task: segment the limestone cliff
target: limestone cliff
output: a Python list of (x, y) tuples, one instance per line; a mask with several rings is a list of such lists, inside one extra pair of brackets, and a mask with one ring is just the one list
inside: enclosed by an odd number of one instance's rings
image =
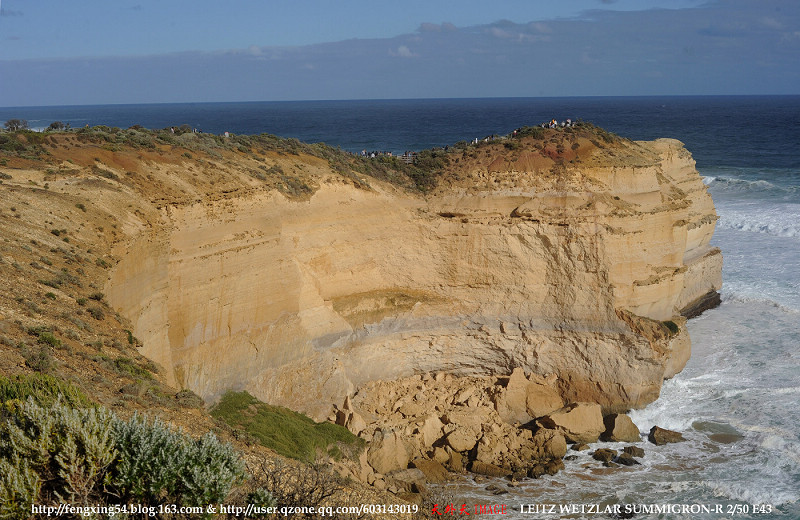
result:
[[(366, 186), (345, 178), (317, 157), (231, 154), (201, 161), (179, 159), (170, 164), (140, 157), (136, 160), (137, 175), (162, 188), (119, 213), (124, 236), (115, 249), (120, 261), (112, 271), (105, 290), (111, 304), (130, 320), (147, 356), (164, 366), (174, 382), (212, 400), (227, 389), (246, 389), (264, 401), (302, 410), (319, 419), (328, 417), (332, 408), (366, 382), (441, 371), (470, 376), (510, 374), (515, 367), (543, 376), (556, 375), (556, 386), (565, 401), (599, 402), (607, 412), (642, 406), (657, 398), (662, 380), (682, 370), (691, 349), (681, 312), (720, 288), (721, 253), (708, 245), (716, 222), (714, 207), (689, 154), (677, 140), (599, 142), (574, 137), (571, 149), (532, 139), (451, 151), (437, 188), (423, 196), (371, 178)], [(256, 161), (302, 172), (314, 188), (303, 198), (289, 198), (246, 175)]]

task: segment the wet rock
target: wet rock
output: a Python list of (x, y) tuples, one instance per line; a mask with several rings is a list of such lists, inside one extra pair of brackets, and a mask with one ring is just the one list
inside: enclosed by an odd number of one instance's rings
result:
[(544, 464), (537, 464), (533, 466), (528, 470), (528, 478), (538, 479), (546, 473), (546, 469)]
[(640, 465), (641, 463), (634, 458), (631, 454), (624, 452), (617, 457), (616, 462), (622, 465), (629, 466)]
[(645, 453), (643, 449), (639, 447), (635, 446), (627, 446), (623, 448), (623, 452), (627, 454), (629, 454), (634, 457), (640, 457), (638, 458), (644, 457)]
[(593, 459), (603, 462), (608, 462), (614, 459), (617, 455), (616, 450), (606, 448), (596, 449), (592, 456)]
[(610, 442), (638, 442), (642, 439), (638, 428), (633, 422), (628, 415), (622, 414), (612, 414), (604, 418), (604, 423), (606, 428), (605, 432), (600, 436), (602, 440)]
[(551, 475), (551, 476), (556, 474), (560, 471), (564, 469), (564, 463), (562, 459), (555, 459), (545, 464), (545, 470), (546, 474)]
[(472, 461), (469, 466), (469, 470), (474, 473), (492, 477), (503, 477), (511, 475), (511, 471), (492, 464), (486, 463), (479, 461)]
[(616, 463), (611, 461), (606, 461), (608, 462), (603, 462), (603, 466), (605, 467), (612, 468), (616, 468), (620, 467), (620, 465)]
[(665, 444), (681, 442), (685, 440), (681, 433), (661, 428), (657, 426), (653, 426), (648, 435), (648, 440), (652, 443), (660, 446)]
[(533, 443), (536, 447), (540, 458), (556, 458), (560, 459), (566, 455), (567, 449), (566, 439), (563, 434), (555, 430), (539, 429), (533, 436)]
[(585, 451), (591, 448), (590, 447), (589, 445), (584, 443), (576, 443), (575, 445), (574, 443), (570, 449), (574, 451)]
[(508, 493), (508, 490), (504, 489), (499, 486), (495, 484), (491, 484), (484, 489), (489, 492), (493, 495), (496, 496), (503, 495)]
[(511, 478), (512, 483), (514, 482), (518, 482), (522, 480), (527, 476), (527, 472), (520, 470), (518, 470), (513, 472), (510, 478)]

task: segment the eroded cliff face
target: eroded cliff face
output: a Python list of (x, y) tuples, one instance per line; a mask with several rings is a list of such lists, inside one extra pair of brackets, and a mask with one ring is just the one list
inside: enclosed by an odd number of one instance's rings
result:
[[(367, 190), (343, 179), (314, 158), (292, 158), (293, 164), (314, 176), (316, 191), (305, 200), (291, 200), (276, 191), (262, 189), (212, 190), (213, 195), (193, 184), (184, 166), (141, 166), (187, 193), (178, 204), (154, 199), (120, 216), (125, 236), (116, 249), (120, 259), (104, 288), (110, 303), (132, 322), (145, 354), (165, 367), (172, 381), (211, 400), (228, 389), (246, 389), (263, 401), (288, 406), (321, 419), (364, 383), (432, 372), (447, 372), (463, 376), (508, 375), (515, 368), (550, 378), (566, 402), (597, 402), (609, 412), (642, 406), (657, 398), (662, 381), (682, 369), (691, 349), (681, 312), (721, 287), (721, 253), (709, 246), (716, 219), (714, 207), (689, 154), (677, 140), (622, 142), (603, 150), (578, 142), (578, 160), (542, 161), (543, 154), (505, 153), (501, 145), (462, 159), (436, 189), (424, 197), (372, 180)], [(238, 166), (229, 158), (231, 176)]]

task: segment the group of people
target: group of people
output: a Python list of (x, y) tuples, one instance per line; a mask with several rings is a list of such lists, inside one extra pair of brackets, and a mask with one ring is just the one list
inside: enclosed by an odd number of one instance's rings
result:
[(540, 127), (544, 128), (559, 128), (570, 127), (574, 124), (570, 118), (565, 119), (567, 120), (559, 122), (555, 119), (550, 120), (552, 121), (541, 123)]

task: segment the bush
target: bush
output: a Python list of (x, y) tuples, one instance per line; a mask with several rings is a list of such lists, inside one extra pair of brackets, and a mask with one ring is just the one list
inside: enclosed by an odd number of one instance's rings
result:
[[(274, 450), (281, 455), (310, 462), (316, 459), (318, 449), (333, 455), (341, 452), (339, 446), (346, 447), (359, 451), (363, 446), (364, 441), (345, 428), (328, 422), (317, 423), (307, 416), (282, 407), (269, 405), (261, 402), (246, 392), (227, 392), (211, 412), (212, 416), (222, 420), (231, 426), (242, 429), (259, 440), (261, 444)], [(249, 413), (253, 408), (256, 413)]]
[(36, 489), (36, 479), (30, 472), (35, 472), (41, 485), (40, 500), (79, 503), (86, 503), (94, 499), (108, 467), (114, 459), (116, 453), (112, 436), (112, 414), (103, 408), (72, 408), (58, 400), (50, 406), (41, 406), (29, 397), (24, 403), (6, 410), (5, 419), (0, 426), (0, 454), (5, 464), (23, 468), (14, 478), (17, 489), (10, 498), (12, 503), (25, 504)]
[(17, 459), (13, 463), (5, 459), (0, 459), (0, 503), (2, 507), (0, 511), (0, 520), (15, 520), (21, 518), (28, 518), (34, 504), (38, 501), (42, 483), (37, 473), (31, 469), (27, 461)]
[[(233, 485), (241, 480), (244, 474), (243, 464), (231, 445), (220, 443), (212, 433), (195, 440), (155, 419), (152, 423), (137, 415), (125, 422), (104, 408), (75, 408), (58, 399), (45, 406), (28, 397), (26, 401), (5, 400), (0, 407), (0, 504), (0, 519), (29, 518), (32, 504), (70, 503), (76, 505), (135, 503), (151, 506), (166, 504), (181, 506), (203, 506), (224, 501)], [(265, 502), (271, 496), (262, 494), (253, 497)]]
[(173, 430), (157, 418), (151, 423), (144, 417), (136, 415), (129, 421), (118, 420), (113, 424), (119, 457), (110, 481), (122, 503), (136, 502), (150, 504), (204, 505), (223, 501), (233, 485), (244, 476), (243, 463), (230, 445), (220, 443), (214, 435), (210, 433), (195, 441), (179, 431)]
[(73, 407), (85, 407), (90, 406), (91, 402), (85, 393), (70, 383), (45, 374), (31, 374), (29, 375), (18, 375), (11, 377), (0, 376), (0, 403), (15, 400), (24, 401), (30, 398), (42, 405), (50, 405), (60, 398), (63, 403)]
[(104, 320), (105, 316), (103, 310), (98, 307), (90, 307), (86, 310), (91, 316), (97, 320)]

